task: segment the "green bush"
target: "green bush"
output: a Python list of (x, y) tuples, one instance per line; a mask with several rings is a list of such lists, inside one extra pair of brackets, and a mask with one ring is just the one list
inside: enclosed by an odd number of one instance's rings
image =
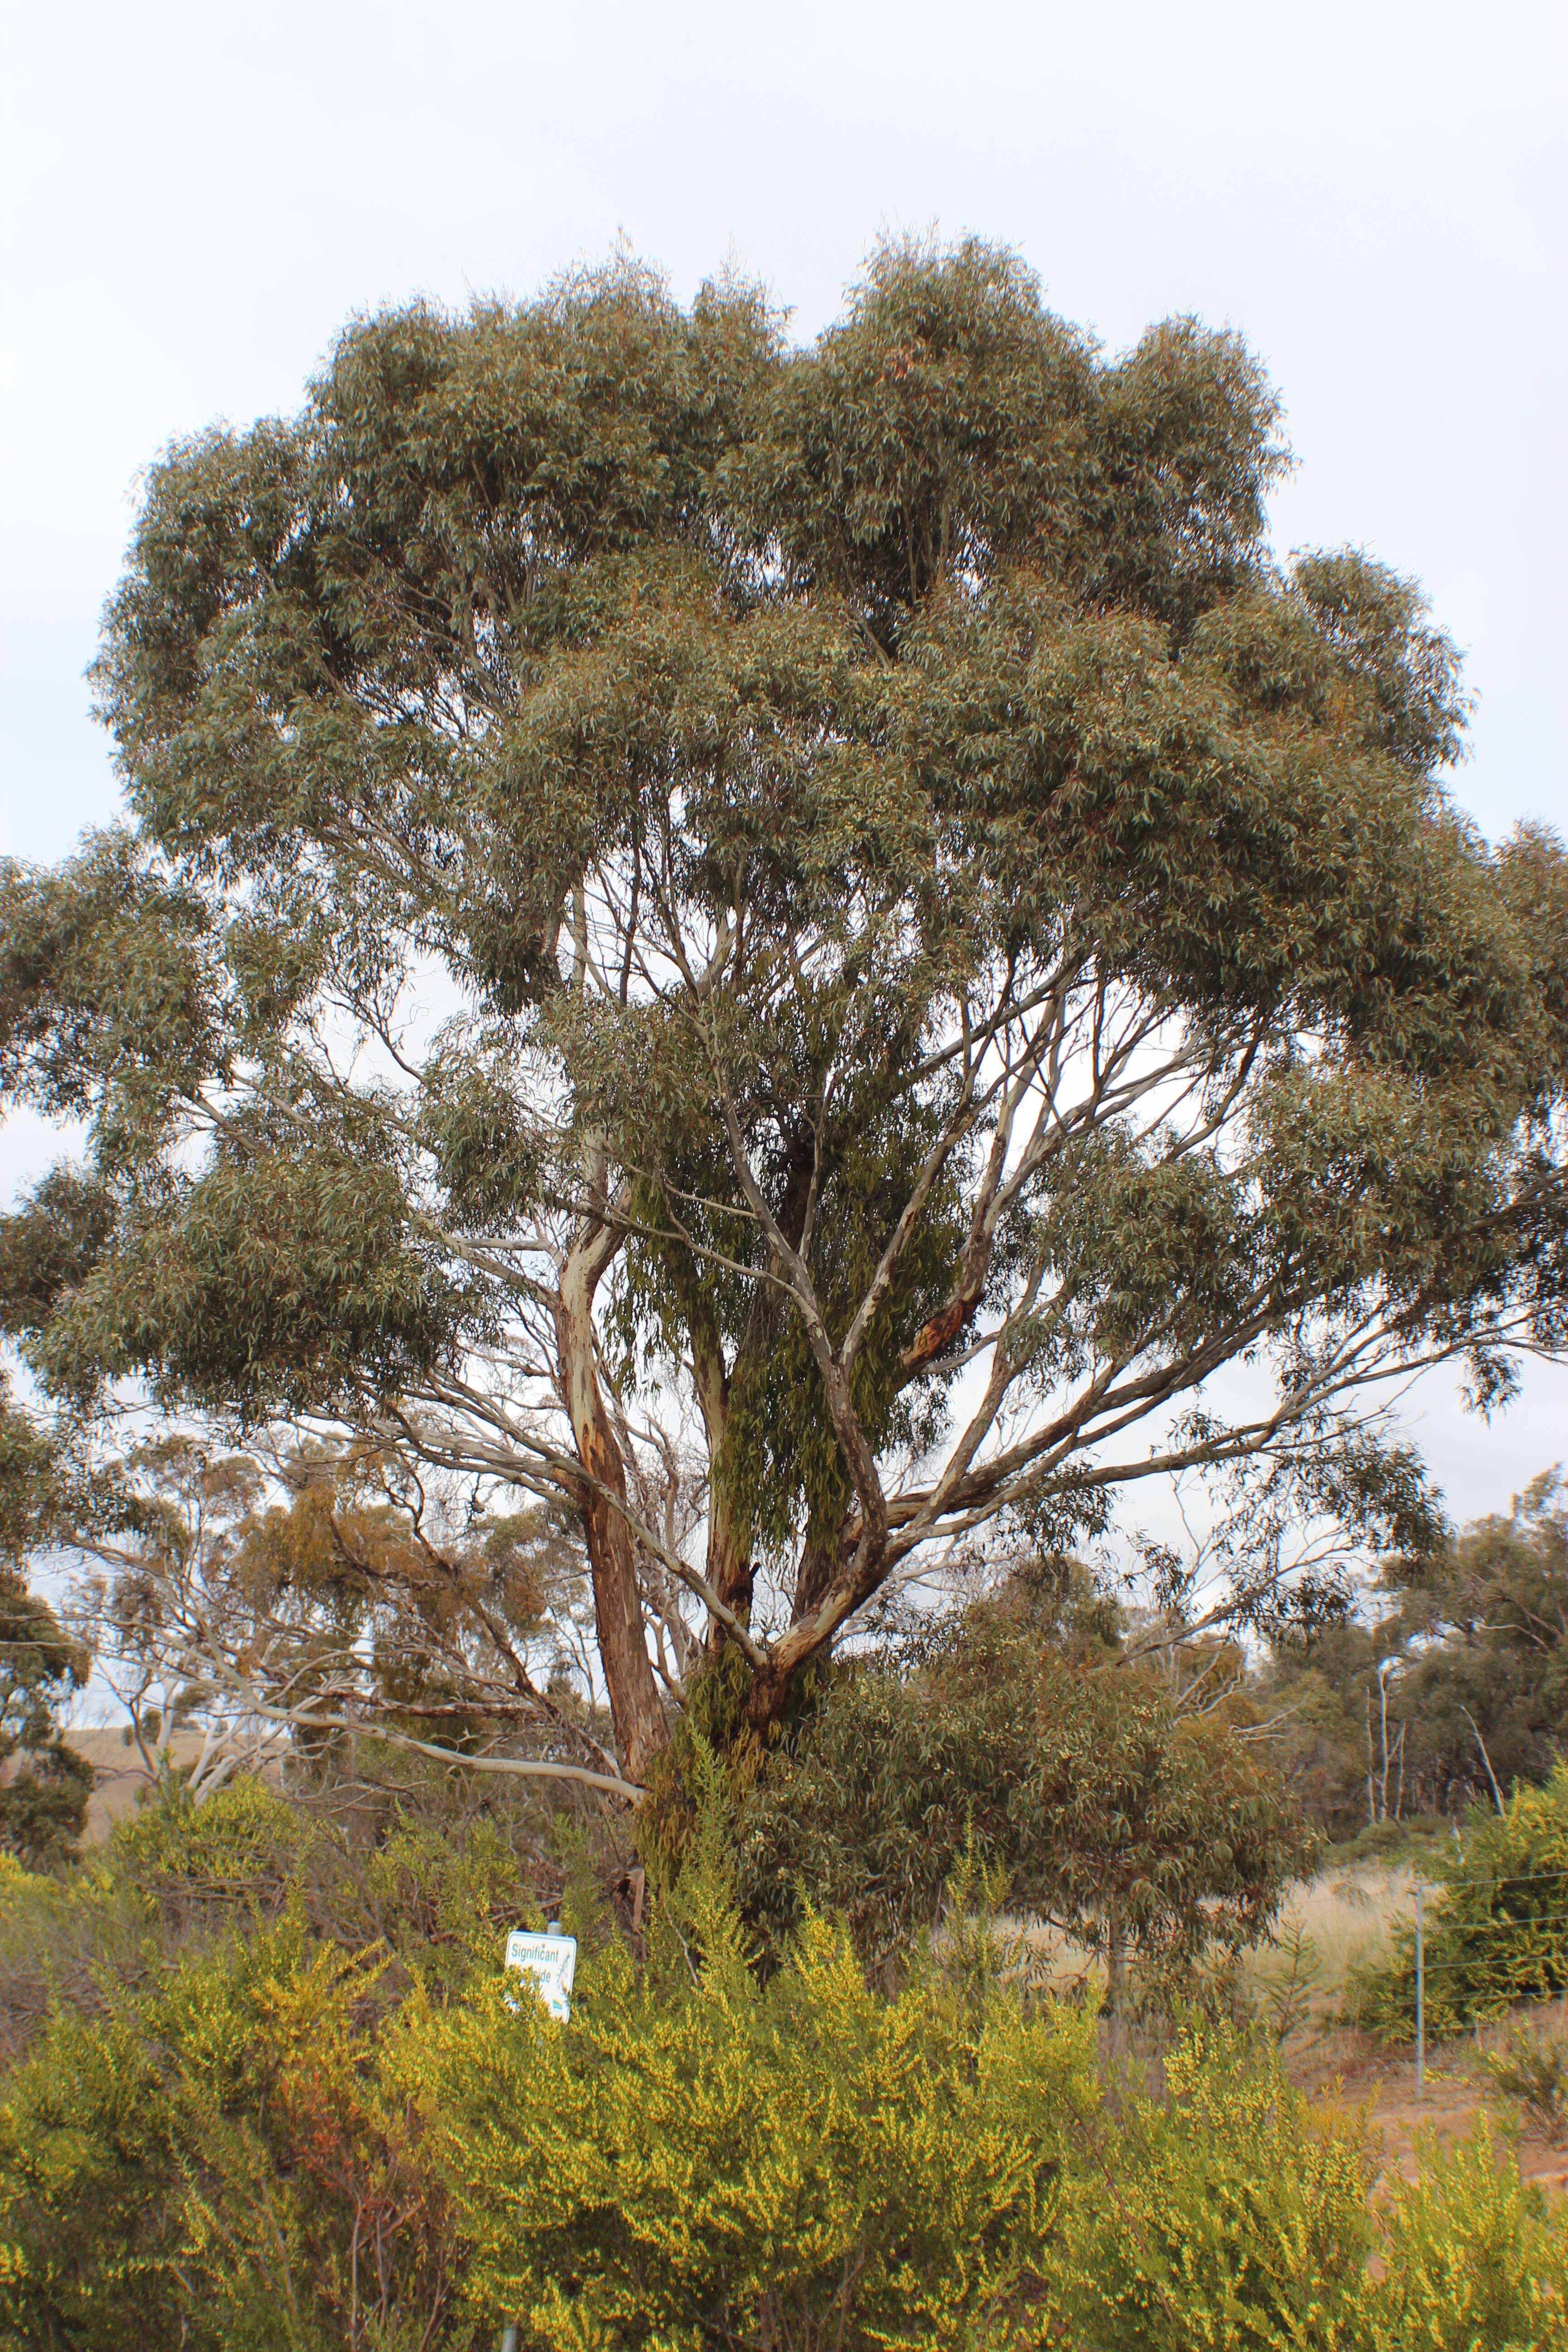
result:
[[(1436, 2039), (1475, 2021), (1500, 2018), (1516, 2003), (1568, 1991), (1568, 1763), (1558, 1762), (1543, 1788), (1517, 1787), (1503, 1811), (1472, 1812), (1462, 1850), (1436, 1855), (1429, 1871), (1439, 1890), (1425, 1922), (1426, 2015), (1427, 2032)], [(1361, 2020), (1398, 2039), (1414, 2034), (1416, 1988), (1414, 1922), (1396, 1928), (1390, 1961), (1357, 1979), (1354, 1990)]]
[(1367, 2310), (1366, 2262), (1374, 2239), (1368, 2198), (1373, 2168), (1363, 2132), (1342, 2116), (1315, 2113), (1261, 2048), (1212, 2028), (1184, 2033), (1165, 2059), (1166, 2098), (1132, 2097), (1117, 2125), (1099, 2127), (1092, 2147), (1099, 2162), (1067, 2204), (1058, 2310), (1074, 2352), (1271, 2352), (1288, 2346), (1332, 2352), (1362, 2344)]
[(1421, 2147), (1421, 2178), (1373, 2193), (1374, 2158), (1360, 2119), (1312, 2106), (1261, 2047), (1206, 2030), (1184, 2036), (1166, 2063), (1168, 2098), (1132, 2100), (1117, 2126), (1101, 2123), (1092, 2136), (1100, 2170), (1081, 2169), (1062, 2202), (1062, 2242), (1053, 2296), (1056, 2343), (1078, 2352), (1562, 2352), (1568, 2344), (1568, 2221), (1551, 2226), (1542, 2191), (1524, 2186), (1512, 2158), (1500, 2158), (1484, 2120), (1471, 2138), (1446, 2149), (1432, 2137)]
[(1394, 2181), (1379, 2246), (1386, 2275), (1371, 2298), (1370, 2352), (1563, 2352), (1568, 2346), (1568, 2217), (1551, 2223), (1542, 2189), (1522, 2184), (1515, 2161), (1499, 2157), (1484, 2117), (1470, 2138), (1445, 2149), (1432, 2135), (1420, 2147), (1421, 2175), (1415, 2182)]
[(309, 1815), (256, 1777), (239, 1776), (202, 1802), (192, 1801), (178, 1777), (168, 1773), (153, 1786), (153, 1800), (114, 1827), (103, 1861), (110, 1874), (161, 1896), (183, 1894), (251, 1901), (279, 1896), (299, 1875), (319, 1830)]
[(167, 2344), (200, 2352), (321, 2352), (344, 2344), (462, 2344), (468, 2333), (450, 2326), (458, 2243), (418, 2117), (383, 2089), (374, 1966), (312, 1941), (293, 1905), (276, 1918), (199, 1952), (156, 1987), (119, 2000), (100, 2018), (57, 2012), (0, 2099), (0, 2304), (6, 2352), (49, 2344), (107, 2352)]
[(553, 1851), (544, 1862), (536, 1846), (520, 1854), (513, 1822), (479, 1808), (460, 1820), (437, 1806), (396, 1803), (348, 1831), (329, 1806), (289, 1800), (256, 1779), (237, 1779), (202, 1802), (193, 1802), (178, 1778), (169, 1777), (142, 1811), (117, 1826), (96, 1868), (101, 1880), (156, 1908), (167, 1941), (183, 1950), (191, 1937), (221, 1934), (256, 1912), (272, 1916), (291, 1898), (301, 1906), (313, 1933), (353, 1954), (374, 1948), (390, 1955), (399, 1990), (414, 1971), (451, 1995), (461, 1990), (476, 1965), (489, 1963), (509, 1927), (542, 1918), (542, 1890), (557, 1895), (574, 1870), (585, 1866), (581, 1840), (568, 1824), (554, 1824)]
[(1496, 2087), (1525, 2112), (1529, 2126), (1539, 2132), (1549, 2145), (1561, 2146), (1568, 2141), (1568, 2035), (1545, 2033), (1526, 2029), (1513, 2031), (1503, 2052), (1489, 2055), (1486, 2063)]
[(1286, 1888), (1306, 1862), (1311, 1843), (1269, 1763), (1222, 1718), (1177, 1717), (1158, 1677), (1131, 1665), (1091, 1675), (997, 1612), (973, 1612), (933, 1644), (914, 1678), (872, 1669), (839, 1681), (804, 1727), (793, 1753), (769, 1759), (741, 1814), (741, 1884), (745, 1907), (773, 1933), (787, 1931), (805, 1906), (843, 1916), (868, 1960), (896, 1953), (938, 1916), (944, 1884), (968, 1851), (1007, 1875), (1011, 1901), (1102, 1950), (1114, 1978), (1123, 1952), (1177, 1977), (1215, 1941), (1234, 1947), (1258, 1940), (1271, 1924)]
[(100, 2013), (105, 2006), (105, 1986), (135, 1987), (156, 1964), (159, 1944), (152, 1906), (138, 1888), (118, 1883), (98, 1864), (68, 1873), (27, 1873), (10, 1856), (0, 1853), (0, 2068), (16, 2061), (56, 2007), (76, 2013)]
[[(0, 2101), (0, 2295), (12, 2344), (116, 2347), (167, 2341), (201, 2352), (405, 2341), (455, 2348), (516, 2312), (535, 2347), (706, 2344), (712, 2326), (760, 2344), (770, 2326), (847, 2346), (971, 2344), (1037, 2304), (1074, 2132), (1095, 2103), (1092, 2020), (1076, 2010), (1030, 2015), (982, 1935), (921, 1951), (898, 2001), (873, 1993), (843, 1935), (814, 1920), (765, 1982), (753, 1969), (714, 1839), (705, 1834), (652, 1930), (646, 1965), (585, 1909), (576, 1921), (586, 1947), (569, 2030), (508, 1999), (492, 1937), (483, 1977), (462, 2000), (416, 1975), (408, 1999), (389, 2009), (376, 1964), (311, 1937), (298, 1899), (192, 1954), (165, 1980), (126, 1994), (98, 2017), (57, 2011)], [(264, 1816), (239, 1795), (194, 1842), (209, 1864)], [(147, 1832), (163, 1879), (178, 1853)]]

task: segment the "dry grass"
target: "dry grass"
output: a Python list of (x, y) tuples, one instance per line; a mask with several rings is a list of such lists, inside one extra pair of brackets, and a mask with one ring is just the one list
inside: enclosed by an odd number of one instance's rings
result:
[[(86, 1823), (85, 1840), (89, 1847), (101, 1843), (115, 1822), (133, 1812), (140, 1799), (154, 1785), (142, 1755), (118, 1727), (92, 1727), (71, 1730), (68, 1735), (71, 1745), (94, 1767), (96, 1780)], [(175, 1767), (192, 1764), (200, 1753), (204, 1742), (199, 1732), (179, 1729), (168, 1743)]]
[[(1315, 2021), (1340, 2017), (1353, 1970), (1380, 1960), (1389, 1949), (1394, 1923), (1412, 1915), (1415, 1873), (1409, 1867), (1371, 1864), (1330, 1872), (1296, 1888), (1284, 1905), (1271, 1941), (1243, 1957), (1242, 1990), (1263, 2008), (1292, 1977), (1310, 1973), (1310, 2011)], [(1093, 1951), (1050, 1928), (1005, 1917), (997, 1923), (1003, 1935), (1022, 1938), (1033, 1980), (1063, 1995), (1079, 1990), (1098, 1966)]]
[(1300, 2040), (1342, 2021), (1353, 2003), (1353, 1982), (1358, 1972), (1381, 1962), (1390, 1952), (1395, 1925), (1412, 1917), (1417, 1874), (1412, 1866), (1371, 1864), (1330, 1871), (1297, 1887), (1283, 1906), (1270, 1942), (1245, 1957), (1241, 1972), (1244, 1991), (1286, 2040)]
[(1330, 1872), (1296, 1889), (1284, 1906), (1278, 1933), (1280, 1941), (1294, 1929), (1311, 1938), (1326, 1980), (1337, 1990), (1343, 1988), (1352, 1969), (1380, 1961), (1389, 1950), (1394, 1922), (1412, 1916), (1417, 1874), (1407, 1864), (1396, 1866), (1360, 1865), (1342, 1872)]
[[(1482, 2110), (1515, 2142), (1521, 2170), (1555, 2198), (1568, 2189), (1568, 2158), (1529, 2127), (1521, 2111), (1496, 2093), (1485, 2059), (1504, 2045), (1510, 2028), (1561, 2032), (1568, 2019), (1568, 2004), (1520, 2009), (1507, 2024), (1489, 2027), (1428, 2047), (1419, 2077), (1413, 2049), (1391, 2048), (1354, 2024), (1354, 1974), (1388, 1954), (1395, 1923), (1412, 1918), (1417, 1872), (1411, 1866), (1368, 1864), (1330, 1872), (1298, 1888), (1282, 1911), (1274, 1944), (1247, 1956), (1243, 1979), (1261, 2015), (1285, 2026), (1280, 2054), (1292, 2078), (1314, 2095), (1362, 2107), (1381, 2141), (1385, 2165), (1411, 2176), (1419, 2168), (1422, 2136), (1431, 2131), (1441, 2143), (1468, 2134)], [(1291, 2017), (1287, 1991), (1294, 1948), (1304, 1994)]]
[[(1354, 1975), (1388, 1954), (1395, 1924), (1412, 1917), (1417, 1873), (1411, 1865), (1371, 1862), (1331, 1869), (1296, 1888), (1283, 1907), (1272, 1942), (1243, 1956), (1237, 1989), (1243, 2006), (1276, 2032), (1288, 2074), (1313, 2096), (1364, 2109), (1387, 2168), (1415, 2173), (1424, 2133), (1434, 2132), (1440, 2142), (1466, 2136), (1483, 2109), (1515, 2143), (1522, 2172), (1555, 2197), (1568, 2191), (1568, 2153), (1546, 2144), (1497, 2093), (1484, 2061), (1489, 2052), (1502, 2047), (1508, 2029), (1500, 2025), (1428, 2048), (1419, 2082), (1413, 2050), (1391, 2048), (1353, 2023)], [(1080, 1988), (1097, 1969), (1093, 1954), (1047, 1929), (1023, 1929), (1032, 1978), (1067, 1994)], [(1110, 2056), (1140, 2058), (1153, 2080), (1160, 2038), (1108, 2029), (1102, 2038)], [(1568, 2023), (1568, 2003), (1539, 2011), (1521, 2010), (1511, 2024), (1560, 2032)]]

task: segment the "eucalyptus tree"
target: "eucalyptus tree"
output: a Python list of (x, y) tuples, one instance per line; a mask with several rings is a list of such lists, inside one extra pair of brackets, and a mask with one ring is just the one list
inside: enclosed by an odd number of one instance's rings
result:
[[(77, 1412), (139, 1380), (169, 1406), (314, 1424), (467, 1483), (477, 1503), (521, 1488), (580, 1516), (621, 1766), (643, 1774), (702, 1654), (728, 1650), (755, 1727), (889, 1582), (1001, 1526), (1059, 1546), (1102, 1523), (1120, 1487), (1168, 1469), (1246, 1465), (1364, 1523), (1408, 1496), (1366, 1433), (1365, 1406), (1393, 1372), (1463, 1355), (1483, 1402), (1507, 1394), (1516, 1349), (1563, 1346), (1568, 887), (1561, 845), (1537, 829), (1489, 851), (1445, 793), (1466, 716), (1456, 656), (1413, 588), (1361, 554), (1272, 556), (1265, 498), (1284, 460), (1275, 394), (1238, 340), (1176, 320), (1113, 361), (1050, 311), (1016, 258), (973, 244), (881, 251), (835, 326), (798, 349), (754, 290), (719, 283), (686, 309), (631, 267), (454, 318), (422, 304), (353, 322), (297, 416), (175, 446), (153, 469), (97, 673), (132, 814), (57, 871), (5, 870), (0, 1022), (5, 1087), (89, 1135), (5, 1229), (5, 1314), (41, 1381)], [(683, 1413), (695, 1454), (679, 1529), (639, 1500)], [(684, 1624), (660, 1679), (652, 1621)]]
[(64, 1629), (47, 1601), (26, 1581), (29, 1555), (50, 1540), (59, 1522), (69, 1479), (47, 1439), (13, 1402), (8, 1381), (0, 1375), (0, 1851), (37, 1870), (75, 1857), (94, 1784), (93, 1769), (65, 1738), (59, 1717), (89, 1679), (91, 1654)]

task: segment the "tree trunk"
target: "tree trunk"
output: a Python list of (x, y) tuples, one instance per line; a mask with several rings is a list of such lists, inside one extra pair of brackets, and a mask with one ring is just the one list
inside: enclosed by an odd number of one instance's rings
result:
[(592, 1309), (597, 1284), (619, 1248), (619, 1236), (594, 1221), (581, 1228), (563, 1271), (559, 1298), (554, 1312), (563, 1392), (581, 1466), (608, 1495), (584, 1483), (574, 1498), (582, 1510), (594, 1590), (597, 1643), (605, 1675), (621, 1769), (635, 1780), (642, 1780), (653, 1759), (668, 1745), (668, 1730), (647, 1644), (631, 1532), (615, 1500), (626, 1501), (625, 1467), (598, 1383)]
[[(694, 1321), (691, 1335), (696, 1391), (704, 1423), (709, 1455), (708, 1539), (705, 1573), (710, 1587), (743, 1624), (749, 1624), (754, 1586), (754, 1567), (749, 1543), (742, 1541), (727, 1482), (727, 1419), (730, 1384), (718, 1336), (700, 1329)], [(722, 1622), (710, 1614), (708, 1635), (709, 1652), (716, 1657), (728, 1637)]]
[(1115, 2024), (1121, 2021), (1126, 2000), (1126, 1949), (1125, 1936), (1116, 1906), (1112, 1905), (1107, 1914), (1105, 1934), (1105, 1957), (1107, 1975), (1104, 2011)]
[(807, 1532), (798, 1565), (796, 1587), (791, 1622), (797, 1624), (816, 1609), (826, 1593), (837, 1563), (837, 1546)]
[(789, 1632), (775, 1644), (767, 1669), (754, 1675), (747, 1717), (756, 1732), (763, 1733), (783, 1716), (794, 1677), (816, 1659), (827, 1654), (837, 1632), (873, 1592), (881, 1580), (880, 1555), (856, 1542), (853, 1518), (847, 1516), (832, 1543), (806, 1538), (798, 1569), (795, 1603)]

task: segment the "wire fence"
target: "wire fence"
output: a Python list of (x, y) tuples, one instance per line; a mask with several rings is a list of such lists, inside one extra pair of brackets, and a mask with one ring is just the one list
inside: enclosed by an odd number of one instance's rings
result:
[[(1505, 2005), (1524, 1999), (1568, 1996), (1568, 1935), (1550, 1936), (1543, 1949), (1530, 1949), (1528, 1940), (1536, 1929), (1568, 1929), (1568, 1907), (1542, 1911), (1518, 1900), (1530, 1887), (1552, 1888), (1559, 1895), (1568, 1883), (1568, 1870), (1506, 1873), (1492, 1877), (1417, 1879), (1415, 1887), (1414, 1944), (1416, 2084), (1418, 2095), (1424, 2087), (1428, 1983), (1441, 1995), (1447, 1981), (1463, 1980), (1469, 1998), (1468, 2005), (1479, 2025), (1479, 2001), (1489, 1999), (1489, 1979)], [(1473, 1950), (1446, 1950), (1442, 1943), (1492, 1935), (1525, 1939), (1526, 1947), (1493, 1962)], [(1449, 1904), (1448, 1899), (1477, 1892), (1488, 1897), (1486, 1906)], [(1428, 1936), (1443, 1938), (1436, 1954), (1427, 1954)], [(1436, 1896), (1445, 1906), (1428, 1915), (1427, 1901)]]

